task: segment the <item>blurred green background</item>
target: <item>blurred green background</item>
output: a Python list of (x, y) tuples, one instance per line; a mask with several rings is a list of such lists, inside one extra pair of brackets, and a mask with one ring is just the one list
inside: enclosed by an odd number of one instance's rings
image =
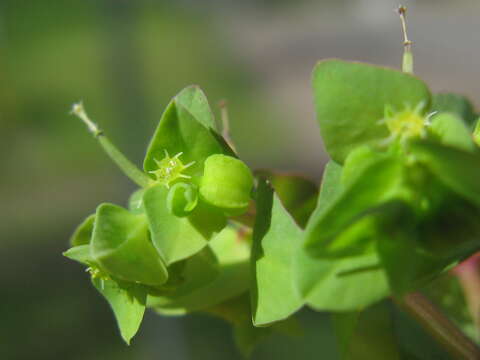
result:
[[(94, 291), (81, 267), (60, 256), (74, 227), (101, 202), (124, 204), (133, 186), (105, 156), (81, 123), (68, 114), (72, 103), (82, 99), (89, 114), (130, 158), (140, 163), (148, 141), (169, 99), (188, 84), (200, 84), (216, 112), (219, 100), (228, 99), (232, 133), (240, 154), (253, 167), (268, 167), (286, 171), (298, 171), (318, 180), (326, 160), (314, 116), (309, 86), (310, 71), (317, 60), (328, 57), (338, 57), (398, 66), (402, 50), (398, 19), (394, 12), (398, 1), (382, 0), (269, 0), (205, 0), (137, 1), (117, 0), (1, 0), (0, 8), (0, 197), (3, 201), (0, 211), (0, 359), (240, 359), (234, 347), (229, 328), (220, 321), (197, 315), (184, 318), (161, 318), (149, 313), (133, 345), (127, 348), (118, 336), (115, 322), (106, 302)], [(480, 51), (478, 32), (479, 2), (471, 0), (404, 1), (410, 8), (410, 36), (415, 41), (416, 71), (436, 90), (447, 89), (469, 95), (474, 102), (479, 102), (480, 82), (475, 77)], [(270, 339), (253, 354), (257, 359), (317, 358), (319, 348), (325, 359), (336, 359), (335, 343), (328, 316), (305, 311), (300, 315), (305, 327), (312, 330), (301, 339)]]

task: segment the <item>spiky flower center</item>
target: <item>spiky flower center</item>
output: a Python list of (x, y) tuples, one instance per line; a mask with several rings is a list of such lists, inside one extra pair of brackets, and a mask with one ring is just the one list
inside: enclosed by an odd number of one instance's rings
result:
[(390, 140), (399, 139), (403, 141), (412, 138), (424, 137), (426, 134), (426, 127), (429, 123), (429, 116), (423, 116), (422, 110), (425, 104), (421, 103), (412, 109), (410, 106), (406, 106), (404, 110), (400, 112), (394, 112), (391, 108), (387, 107), (385, 110), (385, 117), (381, 120), (387, 127), (391, 134), (389, 138)]
[(190, 179), (191, 177), (182, 173), (186, 169), (194, 164), (194, 162), (191, 162), (185, 165), (183, 163), (180, 159), (180, 157), (183, 153), (181, 152), (172, 157), (169, 156), (167, 150), (165, 150), (165, 157), (161, 160), (154, 159), (154, 160), (158, 167), (157, 169), (149, 172), (155, 175), (157, 182), (162, 184), (169, 188), (171, 184), (175, 181), (180, 178)]

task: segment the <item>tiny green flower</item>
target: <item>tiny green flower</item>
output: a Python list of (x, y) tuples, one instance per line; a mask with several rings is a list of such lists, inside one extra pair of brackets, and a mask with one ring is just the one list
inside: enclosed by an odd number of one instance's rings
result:
[(180, 157), (183, 153), (181, 152), (172, 157), (170, 157), (167, 150), (165, 148), (165, 155), (164, 159), (160, 160), (154, 159), (154, 160), (158, 167), (158, 169), (148, 172), (156, 175), (156, 181), (164, 185), (169, 188), (172, 183), (180, 178), (186, 179), (190, 179), (192, 177), (181, 173), (186, 169), (196, 163), (193, 161), (185, 165), (183, 163), (180, 159)]
[(406, 105), (403, 111), (396, 112), (389, 106), (385, 107), (385, 117), (378, 122), (381, 124), (385, 124), (390, 132), (390, 136), (387, 138), (387, 142), (397, 139), (403, 142), (408, 139), (415, 138), (422, 138), (426, 136), (426, 128), (429, 124), (429, 119), (430, 115), (424, 116), (422, 112), (424, 108), (424, 103), (420, 102), (414, 109), (410, 105)]

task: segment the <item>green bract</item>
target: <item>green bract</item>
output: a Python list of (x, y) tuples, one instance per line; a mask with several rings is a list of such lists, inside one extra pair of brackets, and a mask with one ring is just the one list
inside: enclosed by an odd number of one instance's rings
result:
[(152, 241), (158, 251), (166, 264), (170, 265), (172, 263), (186, 258), (201, 250), (206, 245), (208, 240), (222, 229), (225, 224), (225, 219), (223, 215), (214, 210), (199, 205), (186, 217), (178, 217), (169, 210), (169, 202), (167, 202), (167, 197), (170, 190), (161, 184), (157, 184), (146, 190), (143, 196), (143, 202), (145, 210), (149, 223)]
[(122, 338), (129, 344), (131, 339), (137, 332), (141, 324), (145, 310), (147, 293), (141, 285), (129, 283), (117, 282), (110, 280), (92, 279), (92, 282), (95, 287), (106, 299), (109, 303), (116, 317)]
[(92, 258), (107, 272), (123, 280), (141, 283), (147, 285), (160, 285), (166, 282), (168, 275), (164, 263), (150, 241), (147, 221), (145, 215), (133, 215), (126, 210), (117, 206), (109, 204), (101, 204), (97, 210), (95, 222), (90, 246)]
[[(155, 179), (155, 172), (159, 170), (159, 165), (166, 156), (177, 157), (176, 160), (181, 159), (183, 165), (192, 164), (181, 172), (182, 165), (173, 163), (172, 169), (178, 172), (177, 177), (168, 180), (169, 185), (177, 180), (181, 180), (180, 174), (192, 177), (192, 181), (198, 183), (203, 173), (204, 162), (212, 154), (229, 153), (218, 139), (208, 103), (199, 89), (195, 88), (187, 88), (176, 96), (170, 103), (164, 113), (149, 145), (144, 162), (144, 170)], [(161, 172), (166, 173), (171, 160), (167, 160)]]
[(315, 256), (338, 256), (353, 255), (367, 251), (372, 250), (372, 241), (376, 235), (374, 229), (376, 212), (383, 212), (382, 205), (392, 200), (408, 196), (402, 187), (404, 180), (404, 169), (402, 161), (395, 157), (381, 154), (376, 160), (371, 162), (357, 174), (354, 181), (343, 188), (328, 206), (314, 212), (307, 226), (305, 236), (307, 249)]
[(293, 254), (302, 236), (302, 231), (283, 207), (278, 197), (274, 195), (273, 190), (262, 180), (259, 185), (257, 199), (257, 219), (254, 229), (254, 244), (252, 252), (253, 280), (255, 287), (251, 290), (254, 325), (262, 325), (284, 319), (296, 311), (303, 305), (303, 301), (296, 290), (293, 278)]
[(327, 60), (318, 63), (313, 72), (313, 79), (314, 97), (318, 120), (327, 151), (332, 158), (339, 163), (343, 163), (349, 152), (360, 145), (377, 145), (390, 135), (387, 126), (380, 121), (385, 117), (386, 106), (396, 112), (401, 112), (407, 107), (414, 108), (421, 105), (422, 112), (426, 113), (430, 110), (431, 96), (426, 85), (417, 78), (393, 69), (383, 68), (366, 64), (336, 60)]
[(198, 192), (195, 186), (182, 183), (176, 183), (169, 191), (167, 197), (167, 207), (171, 214), (180, 217), (186, 216), (192, 212), (195, 208), (197, 204), (198, 200)]
[[(312, 257), (303, 246), (299, 245), (294, 258), (294, 277), (298, 290), (307, 304), (318, 310), (337, 311), (347, 311), (361, 309), (385, 297), (390, 291), (385, 272), (379, 265), (379, 256), (374, 252), (337, 259), (320, 259)], [(331, 160), (326, 166), (317, 207), (311, 219), (328, 209), (343, 190), (341, 180), (342, 167)]]
[(439, 142), (445, 145), (459, 148), (460, 149), (468, 151), (474, 151), (476, 147), (473, 141), (472, 135), (465, 123), (459, 116), (452, 113), (439, 113), (432, 117), (431, 124), (429, 130), (433, 137), (436, 137)]
[(75, 231), (70, 240), (70, 245), (75, 246), (89, 244), (91, 239), (91, 234), (93, 230), (93, 226), (95, 219), (95, 215), (93, 214), (86, 218), (83, 223), (81, 223)]
[(453, 113), (461, 119), (466, 123), (468, 127), (472, 127), (472, 126), (479, 115), (475, 113), (473, 106), (468, 99), (461, 95), (450, 93), (441, 93), (433, 95), (432, 107), (432, 111), (445, 112)]
[(249, 245), (245, 239), (239, 239), (236, 231), (228, 227), (210, 241), (209, 246), (218, 264), (218, 270), (216, 278), (207, 275), (209, 281), (205, 281), (206, 273), (206, 268), (201, 266), (200, 259), (196, 259), (197, 255), (188, 260), (184, 273), (185, 282), (181, 284), (178, 288), (159, 296), (150, 296), (147, 304), (162, 313), (182, 313), (206, 309), (243, 293), (248, 290), (249, 270)]

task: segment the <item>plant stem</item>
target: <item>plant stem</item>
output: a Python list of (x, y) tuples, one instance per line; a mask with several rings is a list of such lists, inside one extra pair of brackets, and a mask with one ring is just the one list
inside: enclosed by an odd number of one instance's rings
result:
[(138, 185), (142, 187), (146, 187), (151, 184), (152, 180), (143, 172), (137, 167), (127, 158), (120, 152), (116, 146), (112, 144), (108, 138), (102, 133), (101, 133), (96, 137), (100, 144), (109, 157), (111, 158), (122, 171), (125, 175)]
[(464, 334), (447, 318), (423, 295), (417, 292), (406, 295), (402, 300), (395, 299), (396, 303), (414, 317), (423, 327), (429, 333), (456, 359), (467, 359), (469, 360), (480, 359), (480, 348)]
[(218, 105), (220, 109), (221, 113), (222, 127), (222, 136), (233, 151), (236, 153), (237, 151), (230, 134), (230, 127), (228, 111), (227, 106), (227, 101), (225, 100), (221, 100)]
[(411, 49), (412, 41), (408, 39), (406, 20), (406, 16), (407, 8), (403, 6), (399, 6), (397, 10), (400, 17), (404, 39), (404, 51), (402, 63), (402, 71), (409, 74), (413, 74), (413, 55)]
[(455, 267), (452, 271), (457, 277), (462, 288), (469, 311), (475, 325), (477, 338), (478, 338), (480, 327), (480, 254), (477, 253)]
[(142, 187), (147, 187), (152, 181), (149, 177), (134, 164), (106, 137), (103, 132), (88, 116), (81, 102), (73, 105), (72, 109), (72, 113), (81, 119), (85, 123), (89, 130), (99, 142), (103, 149), (107, 154), (123, 172), (129, 178), (138, 185)]

